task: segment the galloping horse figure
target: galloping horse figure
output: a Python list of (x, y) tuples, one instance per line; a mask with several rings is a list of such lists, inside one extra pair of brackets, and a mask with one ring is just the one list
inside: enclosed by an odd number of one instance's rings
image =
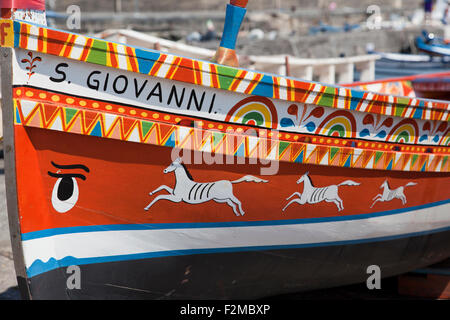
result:
[(317, 188), (313, 186), (312, 182), (310, 177), (308, 176), (309, 172), (307, 172), (297, 181), (297, 185), (304, 181), (304, 186), (303, 193), (295, 192), (288, 198), (285, 200), (289, 200), (296, 195), (298, 198), (292, 200), (283, 208), (283, 212), (293, 203), (297, 203), (301, 205), (308, 203), (311, 204), (315, 204), (323, 201), (335, 203), (339, 211), (344, 210), (343, 203), (338, 194), (338, 186), (356, 186), (361, 184), (350, 180), (345, 181), (338, 185), (332, 185), (327, 187)]
[(233, 210), (236, 216), (243, 216), (245, 213), (242, 208), (241, 202), (233, 195), (233, 189), (232, 184), (235, 184), (245, 182), (265, 183), (269, 182), (249, 175), (232, 182), (225, 180), (207, 183), (195, 182), (180, 158), (178, 158), (168, 167), (163, 172), (166, 174), (171, 172), (175, 172), (176, 182), (174, 189), (164, 185), (162, 185), (148, 195), (152, 195), (160, 191), (165, 190), (170, 193), (167, 195), (158, 195), (145, 209), (147, 212), (158, 200), (168, 200), (177, 203), (182, 201), (189, 204), (199, 204), (213, 200), (218, 203), (227, 203)]
[(407, 201), (404, 193), (404, 189), (407, 187), (417, 185), (417, 183), (412, 182), (408, 183), (405, 185), (393, 190), (390, 190), (389, 185), (387, 180), (385, 180), (381, 186), (380, 187), (380, 188), (384, 188), (383, 193), (378, 195), (373, 198), (374, 201), (370, 208), (371, 208), (378, 202), (383, 202), (390, 201), (394, 199), (399, 199), (402, 201), (403, 205), (405, 205)]

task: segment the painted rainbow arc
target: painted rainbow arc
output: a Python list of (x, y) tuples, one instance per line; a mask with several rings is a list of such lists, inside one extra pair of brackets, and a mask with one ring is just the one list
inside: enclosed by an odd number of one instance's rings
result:
[(278, 117), (276, 109), (273, 103), (269, 99), (262, 97), (250, 97), (243, 100), (234, 106), (230, 111), (227, 116), (225, 120), (227, 122), (231, 122), (254, 126), (257, 126), (269, 128), (276, 129), (278, 125)]

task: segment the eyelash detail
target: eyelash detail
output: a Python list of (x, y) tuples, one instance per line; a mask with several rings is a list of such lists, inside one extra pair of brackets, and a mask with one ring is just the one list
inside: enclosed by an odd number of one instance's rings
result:
[(62, 174), (54, 173), (49, 171), (48, 174), (50, 176), (56, 178), (78, 178), (83, 180), (84, 182), (86, 179), (86, 177), (84, 175), (80, 174)]
[(54, 163), (56, 162), (51, 161), (51, 163), (55, 168), (60, 169), (80, 169), (86, 171), (88, 173), (90, 172), (89, 168), (85, 166), (80, 164), (68, 165), (61, 165)]

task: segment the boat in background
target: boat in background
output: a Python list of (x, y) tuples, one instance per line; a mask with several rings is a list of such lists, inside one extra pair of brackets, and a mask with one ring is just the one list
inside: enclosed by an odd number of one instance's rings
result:
[[(213, 62), (185, 57), (52, 29), (41, 24), (45, 2), (33, 0), (24, 4), (39, 3), (39, 8), (3, 8), (0, 33), (7, 205), (15, 267), (22, 296), (29, 299), (251, 299), (367, 281), (372, 266), (380, 267), (382, 277), (394, 276), (444, 260), (450, 255), (450, 103), (353, 89), (239, 68), (235, 47), (239, 27), (245, 16), (247, 0), (232, 0), (227, 6), (224, 33)], [(33, 22), (14, 19), (18, 15)]]
[(383, 79), (367, 82), (357, 82), (346, 84), (343, 86), (361, 90), (374, 92), (384, 94), (389, 94), (407, 97), (410, 98), (423, 98), (439, 100), (450, 100), (450, 88), (449, 83), (450, 75), (450, 71), (443, 72), (428, 74), (423, 74), (405, 77)]
[(450, 57), (442, 56), (432, 56), (425, 54), (420, 54), (416, 55), (412, 54), (390, 53), (375, 52), (373, 53), (380, 57), (376, 62), (375, 67), (375, 79), (377, 80), (412, 76), (445, 72), (446, 70), (450, 70)]

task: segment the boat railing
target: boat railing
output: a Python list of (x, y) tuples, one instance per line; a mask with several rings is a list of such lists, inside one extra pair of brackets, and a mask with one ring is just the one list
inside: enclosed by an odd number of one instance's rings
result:
[(355, 69), (359, 72), (361, 81), (373, 81), (375, 78), (375, 61), (381, 58), (380, 55), (366, 55), (350, 57), (331, 58), (319, 59), (307, 59), (284, 55), (272, 56), (249, 56), (252, 63), (252, 68), (286, 76), (290, 76), (307, 80), (312, 80), (330, 84), (341, 83), (349, 83), (354, 81), (355, 73)]
[[(373, 81), (375, 78), (375, 62), (382, 57), (375, 54), (347, 57), (316, 59), (312, 59), (300, 58), (289, 55), (258, 56), (250, 55), (243, 59), (241, 66), (251, 69), (284, 76), (290, 76), (306, 80), (312, 80), (330, 84), (352, 83), (355, 79), (355, 70), (360, 73), (359, 81)], [(104, 39), (130, 45), (144, 47), (171, 53), (173, 54), (205, 60), (209, 60), (215, 53), (215, 51), (208, 49), (164, 39), (136, 31), (125, 29), (117, 29), (113, 30), (107, 30), (95, 36)]]

